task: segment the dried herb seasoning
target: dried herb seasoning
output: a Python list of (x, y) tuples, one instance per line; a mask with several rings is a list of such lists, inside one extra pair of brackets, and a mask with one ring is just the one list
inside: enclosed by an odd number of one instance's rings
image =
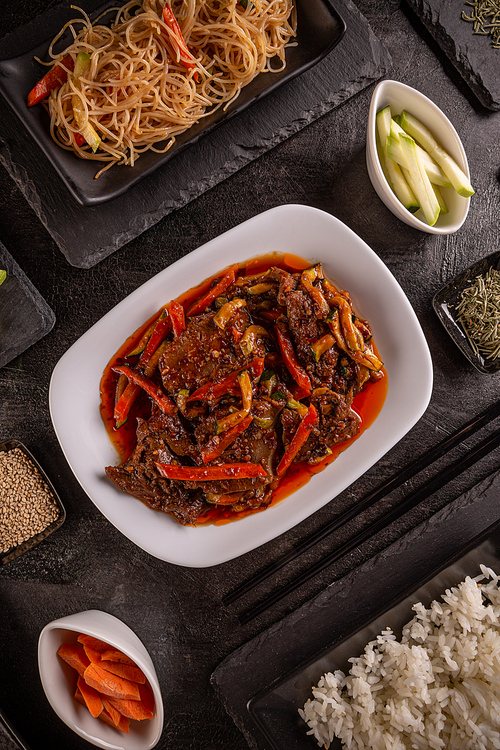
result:
[(459, 303), (456, 307), (457, 313), (457, 320), (462, 326), (469, 342), (475, 354), (490, 360), (495, 359), (500, 355), (500, 271), (490, 267), (486, 274), (477, 276), (473, 283), (462, 292)]
[(496, 49), (500, 48), (500, 0), (467, 0), (465, 4), (472, 7), (472, 11), (468, 14), (462, 10), (462, 19), (473, 23), (473, 33), (483, 35), (491, 35), (492, 45)]

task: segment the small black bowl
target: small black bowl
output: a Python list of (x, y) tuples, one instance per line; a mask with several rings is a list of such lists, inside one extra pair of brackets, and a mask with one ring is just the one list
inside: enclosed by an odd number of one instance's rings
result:
[(17, 545), (0, 554), (0, 565), (8, 562), (16, 558), (25, 552), (31, 549), (55, 531), (61, 527), (65, 520), (66, 516), (66, 511), (58, 495), (46, 474), (42, 468), (27, 448), (21, 442), (11, 439), (0, 443), (0, 452), (6, 452), (17, 448), (21, 450), (38, 471), (44, 481), (50, 490), (53, 496), (59, 511), (58, 517), (49, 525), (43, 530)]
[(477, 262), (461, 273), (434, 295), (432, 300), (433, 308), (448, 334), (473, 366), (479, 371), (483, 373), (493, 374), (500, 370), (500, 357), (490, 360), (475, 352), (471, 346), (460, 323), (457, 322), (457, 307), (463, 290), (470, 286), (478, 276), (486, 274), (491, 267), (500, 271), (500, 250)]

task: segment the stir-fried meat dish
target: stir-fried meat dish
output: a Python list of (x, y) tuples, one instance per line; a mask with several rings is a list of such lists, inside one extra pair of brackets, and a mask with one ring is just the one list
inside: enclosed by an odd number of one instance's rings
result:
[(319, 464), (331, 454), (333, 446), (359, 433), (360, 419), (351, 404), (367, 381), (383, 378), (382, 362), (374, 352), (370, 324), (355, 315), (349, 294), (334, 287), (325, 277), (320, 264), (302, 271), (291, 272), (275, 266), (252, 276), (233, 268), (212, 281), (212, 287), (186, 309), (177, 301), (169, 303), (126, 357), (112, 361), (111, 368), (115, 375), (116, 391), (114, 412), (115, 430), (125, 423), (135, 399), (147, 393), (148, 411), (137, 419), (136, 445), (128, 459), (119, 466), (106, 467), (107, 476), (123, 491), (134, 496), (153, 508), (170, 514), (183, 525), (205, 522), (209, 510), (218, 506), (239, 513), (267, 507), (278, 485), (293, 463)]

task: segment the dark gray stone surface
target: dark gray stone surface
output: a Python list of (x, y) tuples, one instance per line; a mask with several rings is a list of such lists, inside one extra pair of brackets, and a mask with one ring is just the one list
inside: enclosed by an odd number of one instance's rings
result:
[[(83, 750), (89, 746), (69, 731), (54, 714), (44, 697), (37, 671), (37, 640), (42, 627), (51, 619), (89, 608), (103, 609), (124, 620), (144, 640), (159, 674), (165, 708), (165, 725), (158, 750), (245, 750), (249, 745), (210, 686), (210, 675), (224, 658), (335, 583), (375, 557), (371, 574), (377, 577), (377, 561), (394, 542), (416, 556), (414, 530), (484, 480), (500, 467), (498, 450), (430, 499), (244, 627), (237, 623), (240, 607), (223, 608), (221, 596), (353, 504), (413, 459), (498, 399), (500, 376), (479, 374), (455, 347), (432, 311), (431, 297), (445, 282), (480, 258), (498, 249), (500, 114), (480, 107), (459, 75), (417, 29), (397, 0), (357, 0), (356, 4), (392, 56), (390, 77), (415, 87), (437, 102), (453, 123), (463, 141), (476, 191), (468, 218), (459, 232), (445, 237), (422, 234), (399, 222), (381, 203), (371, 185), (365, 165), (366, 124), (373, 84), (322, 116), (160, 220), (89, 270), (72, 267), (7, 170), (0, 166), (0, 239), (57, 315), (54, 329), (24, 354), (0, 370), (0, 439), (16, 438), (24, 442), (45, 469), (67, 509), (65, 526), (35, 549), (0, 569), (0, 705), (33, 750)], [(402, 441), (354, 484), (310, 518), (264, 546), (213, 569), (185, 569), (156, 560), (127, 540), (105, 519), (81, 489), (62, 454), (50, 420), (48, 394), (52, 370), (69, 346), (129, 293), (178, 258), (259, 212), (283, 203), (305, 203), (335, 215), (369, 244), (399, 281), (421, 322), (434, 363), (434, 391), (427, 412)], [(448, 462), (444, 460), (339, 532), (335, 539), (313, 550), (241, 604), (243, 609), (320, 558), (333, 544), (342, 543)], [(0, 5), (0, 29), (7, 31), (24, 24), (47, 6), (47, 0), (11, 0)], [(439, 528), (448, 549), (461, 542), (448, 529), (446, 521)], [(500, 517), (500, 505), (493, 502), (481, 522)], [(473, 438), (455, 451), (451, 461), (477, 442)], [(13, 747), (0, 739), (0, 750)]]
[(462, 19), (462, 11), (469, 17), (474, 13), (473, 3), (457, 2), (453, 0), (406, 0), (436, 42), (463, 78), (482, 105), (495, 111), (500, 109), (500, 49), (493, 48), (490, 36), (474, 33), (473, 23)]

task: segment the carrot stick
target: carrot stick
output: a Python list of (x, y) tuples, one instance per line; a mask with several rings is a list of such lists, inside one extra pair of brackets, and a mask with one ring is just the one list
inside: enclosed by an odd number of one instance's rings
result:
[(122, 714), (113, 706), (110, 697), (102, 696), (102, 700), (104, 709), (110, 716), (113, 722), (116, 727), (119, 725)]
[(81, 675), (83, 674), (90, 661), (84, 650), (83, 645), (67, 643), (62, 645), (58, 650), (57, 654)]
[(140, 700), (123, 700), (110, 698), (109, 701), (121, 714), (131, 719), (137, 720), (139, 721), (153, 718), (153, 712), (146, 707)]
[(137, 683), (145, 683), (146, 678), (141, 669), (134, 665), (134, 666), (117, 662), (113, 662), (108, 660), (101, 660), (100, 665), (104, 670)]
[(83, 677), (79, 676), (77, 684), (82, 696), (89, 711), (94, 718), (98, 717), (101, 713), (103, 709), (103, 703), (98, 691), (87, 684)]
[(142, 702), (146, 708), (153, 714), (155, 706), (155, 701), (153, 691), (149, 683), (147, 682), (139, 685), (139, 689)]
[(86, 655), (90, 663), (94, 663), (99, 664), (101, 661), (101, 653), (86, 643), (83, 647)]
[(98, 665), (91, 663), (86, 669), (84, 673), (84, 681), (89, 685), (105, 695), (115, 698), (126, 700), (140, 700), (140, 694), (138, 684), (131, 681), (108, 672)]
[(113, 727), (118, 729), (128, 735), (129, 733), (129, 719), (122, 715), (120, 715), (119, 724), (117, 725), (114, 724), (114, 720), (105, 708), (101, 713), (98, 718), (107, 724)]
[(132, 659), (131, 659), (120, 651), (112, 648), (108, 648), (108, 650), (103, 652), (101, 656), (103, 661), (108, 661), (118, 662), (123, 664), (127, 664), (131, 666), (136, 666)]
[(105, 651), (109, 649), (109, 645), (98, 639), (92, 636), (84, 634), (80, 634), (77, 639), (81, 644), (89, 646), (95, 650), (101, 652)]

